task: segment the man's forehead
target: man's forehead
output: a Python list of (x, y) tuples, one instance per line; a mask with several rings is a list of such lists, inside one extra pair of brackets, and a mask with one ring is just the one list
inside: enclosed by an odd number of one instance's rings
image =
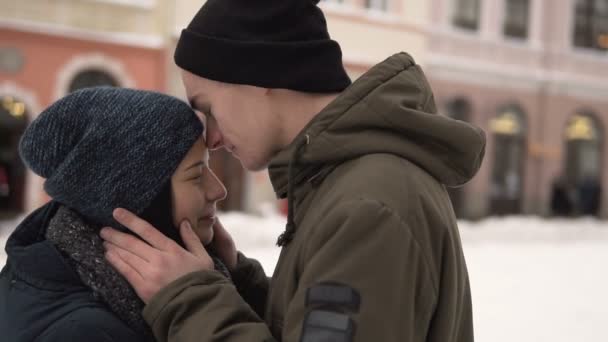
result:
[(190, 93), (189, 91), (187, 97), (189, 105), (194, 109), (197, 110), (204, 112), (203, 114), (207, 114), (206, 112), (209, 110), (210, 104), (207, 97), (205, 95), (203, 91), (198, 91)]

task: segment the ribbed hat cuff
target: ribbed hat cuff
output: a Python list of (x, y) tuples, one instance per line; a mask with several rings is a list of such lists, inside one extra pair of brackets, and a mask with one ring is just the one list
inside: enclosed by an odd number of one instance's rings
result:
[(185, 28), (182, 32), (175, 51), (175, 62), (179, 67), (201, 77), (225, 83), (250, 85), (266, 88), (277, 88), (316, 93), (326, 93), (341, 92), (349, 86), (351, 81), (344, 69), (342, 62), (342, 54), (338, 43), (330, 39), (309, 41), (289, 42), (241, 41), (210, 37)]

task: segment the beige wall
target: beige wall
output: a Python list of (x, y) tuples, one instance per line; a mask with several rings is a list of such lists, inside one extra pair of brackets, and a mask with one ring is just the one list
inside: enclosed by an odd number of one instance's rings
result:
[(327, 18), (329, 31), (333, 39), (339, 42), (342, 48), (346, 65), (356, 65), (360, 69), (367, 69), (391, 55), (398, 52), (405, 51), (409, 53), (421, 64), (426, 63), (427, 37), (427, 29), (430, 9), (428, 1), (406, 0), (395, 1), (391, 3), (391, 11), (384, 13), (371, 12), (363, 7), (363, 1), (351, 0), (345, 0), (344, 4), (321, 3)]
[(5, 19), (27, 21), (70, 27), (85, 30), (108, 32), (126, 32), (147, 35), (163, 36), (167, 30), (171, 0), (166, 0), (0, 0), (0, 18)]
[(172, 24), (172, 30), (174, 34), (179, 34), (183, 28), (187, 26), (194, 16), (206, 1), (207, 0), (175, 0), (175, 7)]

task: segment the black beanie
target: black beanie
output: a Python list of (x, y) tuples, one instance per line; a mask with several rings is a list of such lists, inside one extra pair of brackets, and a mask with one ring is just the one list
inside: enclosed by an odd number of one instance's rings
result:
[(267, 0), (263, 1), (243, 0), (208, 0), (201, 8), (187, 28), (182, 31), (175, 53), (175, 62), (179, 67), (201, 77), (225, 83), (252, 85), (265, 88), (277, 88), (316, 93), (330, 93), (341, 92), (350, 85), (351, 81), (345, 71), (342, 61), (342, 53), (338, 43), (330, 39), (325, 18), (321, 10), (317, 5), (318, 0)]
[[(182, 160), (203, 132), (203, 125), (189, 105), (178, 99), (167, 95), (147, 91), (106, 87), (82, 89), (73, 93), (56, 102), (45, 110), (31, 123), (22, 136), (19, 151), (24, 163), (37, 174), (46, 179), (44, 188), (53, 199), (76, 211), (91, 223), (100, 226), (111, 226), (125, 229), (113, 219), (112, 211), (119, 206), (140, 215), (157, 200), (167, 204), (167, 196), (170, 192), (170, 179)], [(169, 234), (175, 233), (167, 228)]]

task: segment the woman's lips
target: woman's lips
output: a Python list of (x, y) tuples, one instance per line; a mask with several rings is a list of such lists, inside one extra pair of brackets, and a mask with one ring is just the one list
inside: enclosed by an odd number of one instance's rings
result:
[(207, 222), (213, 224), (214, 224), (217, 218), (215, 215), (207, 215), (209, 216), (204, 216), (199, 219), (199, 221)]

